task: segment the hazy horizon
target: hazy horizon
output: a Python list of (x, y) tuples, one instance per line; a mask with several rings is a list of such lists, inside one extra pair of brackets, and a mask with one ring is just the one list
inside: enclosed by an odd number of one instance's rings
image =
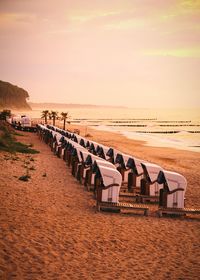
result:
[[(50, 105), (50, 109), (54, 108), (54, 109), (58, 108), (56, 107), (57, 105), (60, 107), (68, 107), (68, 106), (73, 108), (73, 106), (78, 107), (91, 107), (111, 107), (116, 108), (133, 109), (139, 110), (144, 109), (157, 109), (176, 110), (174, 109), (187, 110), (200, 109), (200, 105), (198, 105), (190, 107), (185, 106), (185, 107), (172, 106), (169, 108), (170, 107), (160, 106), (155, 106), (150, 108), (148, 107), (133, 107), (126, 105), (108, 105), (89, 103), (64, 103), (50, 102), (35, 102), (30, 101), (26, 102), (31, 106), (34, 103), (33, 108), (39, 108), (44, 109), (43, 107), (39, 107), (39, 105)], [(53, 106), (54, 105), (56, 106)]]
[(111, 0), (107, 1), (101, 0), (74, 1), (32, 0), (0, 0), (0, 7), (0, 60), (1, 64), (0, 73), (0, 79), (19, 86), (27, 90), (30, 96), (29, 102), (46, 103), (57, 103), (88, 104), (104, 106), (124, 106), (130, 108), (200, 108), (200, 81), (199, 77), (200, 61), (200, 1), (190, 0), (131, 0)]

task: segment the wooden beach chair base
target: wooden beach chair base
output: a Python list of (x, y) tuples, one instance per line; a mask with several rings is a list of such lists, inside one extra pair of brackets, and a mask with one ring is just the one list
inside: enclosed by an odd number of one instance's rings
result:
[(157, 213), (158, 213), (159, 218), (160, 216), (161, 218), (163, 214), (176, 215), (182, 216), (188, 214), (194, 214), (199, 215), (200, 213), (200, 209), (184, 208), (179, 208), (181, 209), (175, 208), (159, 208)]
[(141, 190), (140, 191), (140, 187), (137, 187), (129, 188), (126, 186), (121, 186), (120, 191), (120, 193), (135, 193), (139, 194)]
[(140, 195), (135, 193), (125, 192), (120, 192), (120, 199), (124, 201), (133, 201), (139, 203), (157, 203), (159, 202), (159, 198), (158, 196), (154, 196)]
[(133, 211), (142, 211), (146, 217), (147, 216), (148, 216), (149, 211), (149, 207), (144, 205), (137, 204), (125, 203), (121, 203), (103, 202), (97, 202), (96, 208), (97, 206), (97, 211), (106, 210), (115, 210), (113, 211), (120, 210), (127, 210), (132, 212)]
[(159, 201), (159, 196), (155, 196), (141, 195), (140, 197), (141, 203), (148, 203), (146, 202), (153, 203), (158, 203)]
[(120, 202), (132, 202), (130, 203), (134, 202), (139, 203), (141, 202), (140, 198), (137, 194), (133, 193), (125, 192), (120, 192), (119, 197)]

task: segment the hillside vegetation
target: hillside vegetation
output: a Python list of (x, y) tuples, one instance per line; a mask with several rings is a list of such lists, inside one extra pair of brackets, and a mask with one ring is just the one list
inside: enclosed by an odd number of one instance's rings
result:
[(6, 121), (0, 120), (0, 151), (4, 151), (12, 153), (17, 153), (15, 152), (24, 153), (34, 154), (39, 152), (31, 148), (32, 145), (27, 145), (17, 141), (15, 135), (16, 137), (16, 133), (15, 131)]
[(0, 80), (0, 109), (16, 109), (31, 110), (31, 107), (27, 104), (26, 100), (29, 96), (28, 92), (22, 88), (19, 87), (10, 83), (6, 82)]

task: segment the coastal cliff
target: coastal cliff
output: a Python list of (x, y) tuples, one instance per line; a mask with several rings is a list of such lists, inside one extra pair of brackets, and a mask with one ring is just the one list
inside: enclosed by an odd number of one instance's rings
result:
[(29, 96), (28, 92), (22, 88), (19, 87), (10, 83), (6, 82), (0, 80), (0, 109), (16, 109), (31, 110), (31, 107), (28, 105), (26, 100)]

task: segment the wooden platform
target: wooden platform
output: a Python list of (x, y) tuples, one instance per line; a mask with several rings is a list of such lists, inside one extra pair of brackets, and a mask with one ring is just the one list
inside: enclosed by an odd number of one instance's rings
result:
[(158, 203), (159, 201), (159, 196), (152, 196), (142, 195), (140, 196), (141, 202), (142, 203), (151, 202)]
[(133, 193), (127, 192), (120, 192), (120, 195), (119, 195), (121, 199), (127, 201), (125, 200), (131, 201), (131, 200), (136, 202), (139, 203), (154, 203), (152, 202), (157, 203), (159, 202), (159, 197), (157, 196), (153, 196), (141, 195)]
[(107, 210), (105, 209), (110, 210), (130, 210), (131, 212), (135, 210), (138, 211), (142, 211), (146, 217), (147, 216), (148, 216), (149, 211), (149, 207), (145, 205), (137, 204), (128, 203), (124, 203), (118, 202), (120, 203), (104, 202), (97, 202), (96, 208), (97, 206), (97, 211), (104, 210), (102, 209)]
[(200, 209), (184, 208), (179, 208), (181, 209), (175, 208), (159, 208), (157, 212), (159, 217), (162, 217), (163, 214), (179, 215), (194, 214), (199, 215), (200, 213)]

